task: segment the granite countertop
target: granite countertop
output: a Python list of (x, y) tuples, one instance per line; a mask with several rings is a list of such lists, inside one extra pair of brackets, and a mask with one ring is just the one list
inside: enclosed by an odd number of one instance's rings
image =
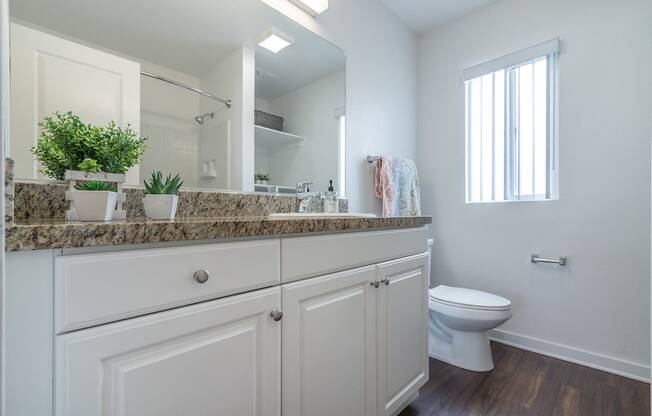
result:
[(245, 217), (183, 217), (170, 221), (154, 221), (141, 218), (134, 218), (123, 221), (99, 222), (68, 222), (61, 220), (46, 220), (18, 221), (6, 225), (5, 236), (6, 251), (85, 247), (183, 241), (292, 235), (342, 232), (417, 227), (432, 223), (431, 217), (392, 217), (366, 218), (362, 217), (330, 218), (272, 218), (265, 216), (247, 216)]

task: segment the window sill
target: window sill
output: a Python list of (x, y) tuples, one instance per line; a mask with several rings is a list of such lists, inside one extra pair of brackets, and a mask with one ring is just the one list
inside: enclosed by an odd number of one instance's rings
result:
[(475, 205), (476, 204), (502, 204), (509, 203), (507, 204), (516, 203), (542, 203), (559, 201), (558, 196), (557, 198), (545, 199), (526, 199), (514, 200), (492, 201), (465, 201), (465, 204)]

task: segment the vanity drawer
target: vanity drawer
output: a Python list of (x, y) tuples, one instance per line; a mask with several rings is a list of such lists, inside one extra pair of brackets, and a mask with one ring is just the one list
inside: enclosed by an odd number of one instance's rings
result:
[(288, 282), (310, 277), (372, 264), (384, 261), (421, 253), (427, 251), (427, 229), (423, 227), (415, 228), (365, 232), (355, 232), (330, 235), (288, 238), (283, 239), (281, 244), (281, 282)]
[[(276, 240), (224, 243), (155, 249), (134, 250), (105, 253), (62, 256), (55, 258), (55, 332), (60, 333), (161, 310), (274, 285), (280, 283), (280, 241)], [(203, 273), (194, 273), (205, 270), (210, 277), (204, 283), (200, 283)]]

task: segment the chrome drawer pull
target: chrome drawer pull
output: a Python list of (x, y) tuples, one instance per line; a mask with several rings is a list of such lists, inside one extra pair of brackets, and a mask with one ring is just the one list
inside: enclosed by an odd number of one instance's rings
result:
[(283, 315), (282, 311), (278, 310), (275, 310), (270, 312), (270, 316), (272, 317), (274, 321), (279, 321), (282, 319)]
[(202, 269), (197, 271), (194, 274), (194, 278), (198, 283), (202, 284), (206, 282), (210, 277), (209, 273), (206, 269)]
[(533, 263), (542, 263), (557, 264), (560, 266), (566, 266), (567, 262), (567, 258), (564, 256), (558, 258), (560, 259), (556, 260), (556, 259), (541, 258), (536, 254), (532, 254), (530, 259), (532, 264)]

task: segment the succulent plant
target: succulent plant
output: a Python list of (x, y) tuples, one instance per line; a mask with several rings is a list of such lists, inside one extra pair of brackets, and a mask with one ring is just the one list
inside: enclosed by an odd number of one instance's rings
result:
[(75, 189), (82, 191), (108, 191), (115, 192), (117, 191), (116, 186), (110, 183), (99, 181), (89, 181), (76, 185)]
[(166, 195), (173, 194), (177, 194), (183, 183), (178, 173), (174, 178), (169, 173), (165, 179), (164, 179), (161, 171), (156, 171), (151, 173), (150, 181), (144, 180), (145, 192), (147, 194), (161, 194)]

